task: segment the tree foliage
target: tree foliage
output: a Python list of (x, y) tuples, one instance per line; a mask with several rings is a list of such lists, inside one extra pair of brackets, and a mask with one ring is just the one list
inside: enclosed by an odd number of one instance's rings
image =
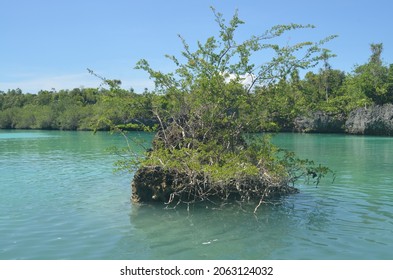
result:
[(371, 53), (372, 52), (368, 63), (358, 66), (355, 70), (355, 74), (356, 82), (359, 86), (363, 93), (374, 102), (378, 104), (390, 103), (393, 102), (393, 91), (391, 86), (391, 82), (393, 79), (392, 74), (391, 67), (386, 67), (383, 63), (381, 56), (383, 49), (383, 44), (382, 43), (378, 44), (370, 44)]
[[(49, 91), (43, 90), (35, 94), (26, 94), (19, 90), (10, 90), (6, 93), (0, 93), (0, 128), (41, 129), (82, 130), (98, 130), (109, 129), (114, 124), (122, 126), (127, 129), (138, 129), (148, 120), (153, 118), (149, 106), (151, 106), (151, 95), (147, 93), (141, 94), (136, 94), (135, 92), (121, 89), (115, 95), (112, 89), (80, 88), (76, 88), (71, 90)], [(147, 122), (148, 125), (155, 125), (151, 122)]]
[[(241, 117), (251, 110), (253, 97), (250, 93), (259, 85), (275, 85), (298, 68), (307, 68), (315, 65), (322, 57), (321, 45), (335, 37), (331, 36), (317, 42), (302, 42), (292, 45), (281, 46), (274, 43), (275, 39), (287, 32), (299, 29), (314, 28), (310, 25), (301, 25), (295, 24), (274, 26), (258, 36), (252, 36), (248, 39), (241, 42), (236, 41), (236, 29), (245, 22), (240, 20), (236, 12), (227, 24), (222, 14), (212, 8), (215, 20), (220, 29), (218, 37), (210, 37), (203, 43), (197, 42), (196, 51), (192, 50), (189, 44), (180, 36), (184, 50), (179, 58), (172, 55), (166, 55), (175, 63), (176, 69), (173, 73), (164, 73), (152, 69), (147, 61), (143, 59), (138, 62), (137, 67), (149, 73), (150, 77), (155, 83), (157, 92), (165, 94), (170, 101), (171, 107), (155, 111), (156, 117), (162, 121), (162, 130), (169, 119), (182, 130), (183, 140), (188, 139), (219, 139), (226, 135), (232, 135), (224, 145), (233, 147), (239, 136), (247, 128), (253, 125), (250, 119), (248, 123)], [(252, 58), (264, 51), (276, 53), (269, 61), (259, 63)], [(251, 80), (245, 84), (246, 79)], [(217, 132), (221, 135), (213, 135)]]
[[(286, 77), (274, 82), (261, 81), (250, 88), (252, 75), (239, 74), (236, 86), (236, 75), (229, 73), (218, 77), (226, 84), (231, 83), (232, 88), (224, 99), (233, 103), (229, 106), (238, 106), (239, 123), (249, 132), (291, 130), (294, 118), (316, 111), (323, 111), (332, 114), (348, 115), (350, 111), (363, 106), (393, 102), (393, 66), (384, 64), (382, 57), (382, 44), (373, 44), (381, 47), (373, 47), (368, 61), (361, 65), (357, 65), (350, 74), (330, 67), (330, 60), (333, 56), (324, 49), (321, 54), (322, 64), (318, 72), (308, 72), (302, 78), (298, 69), (293, 69)], [(100, 77), (104, 85), (109, 85), (108, 89), (102, 86), (98, 88), (80, 88), (69, 90), (41, 90), (37, 94), (23, 93), (19, 88), (0, 93), (0, 128), (63, 129), (93, 129), (97, 130), (110, 129), (117, 125), (120, 129), (135, 130), (144, 130), (152, 127), (159, 121), (153, 112), (159, 112), (163, 122), (171, 118), (171, 112), (179, 109), (186, 99), (191, 100), (189, 96), (179, 97), (187, 90), (173, 87), (169, 90), (158, 90), (154, 93), (146, 90), (142, 93), (137, 93), (132, 90), (121, 89), (121, 81), (109, 80)], [(217, 102), (217, 96), (206, 95), (201, 94), (200, 103)], [(236, 92), (243, 91), (243, 102), (233, 101), (237, 95), (231, 95), (232, 90)], [(174, 81), (179, 77), (175, 71), (172, 75)], [(194, 91), (203, 91), (194, 84)], [(187, 60), (182, 56), (184, 66)], [(160, 73), (163, 77), (168, 74)], [(186, 81), (181, 82), (186, 86)]]

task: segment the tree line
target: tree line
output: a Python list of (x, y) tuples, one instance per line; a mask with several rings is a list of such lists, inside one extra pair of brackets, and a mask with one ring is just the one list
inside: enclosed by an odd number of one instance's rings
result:
[(393, 102), (393, 64), (388, 65), (384, 63), (381, 57), (383, 48), (383, 44), (370, 44), (371, 53), (367, 62), (363, 64), (354, 66), (353, 71), (349, 73), (336, 69), (332, 69), (329, 60), (331, 56), (326, 50), (322, 55), (323, 60), (320, 68), (318, 72), (307, 72), (301, 80), (298, 71), (293, 71), (288, 78), (282, 80), (277, 83), (266, 86), (257, 87), (255, 90), (255, 103), (259, 110), (259, 114), (263, 114), (264, 118), (260, 118), (261, 122), (259, 129), (265, 130), (284, 129), (291, 124), (296, 117), (306, 115), (311, 112), (322, 111), (334, 115), (338, 115), (346, 116), (353, 110), (360, 107), (368, 107), (374, 105), (380, 105)]
[(70, 90), (50, 91), (44, 90), (40, 91), (36, 94), (24, 93), (19, 89), (0, 92), (0, 128), (5, 129), (40, 129), (63, 130), (108, 130), (113, 124), (120, 125), (127, 125), (132, 128), (131, 124), (135, 121), (134, 129), (138, 129), (138, 120), (151, 119), (151, 94), (147, 92), (140, 94), (135, 93), (133, 90), (117, 90), (115, 95), (109, 89), (99, 88), (77, 88)]
[[(355, 65), (353, 71), (348, 73), (331, 67), (330, 60), (333, 56), (327, 49), (321, 55), (322, 63), (318, 71), (308, 72), (302, 78), (297, 68), (283, 78), (273, 83), (260, 84), (253, 87), (247, 99), (249, 105), (239, 118), (242, 123), (249, 124), (248, 131), (277, 131), (290, 129), (294, 118), (316, 111), (346, 115), (352, 110), (377, 104), (393, 103), (393, 64), (388, 65), (382, 60), (383, 43), (369, 45), (371, 53), (367, 62), (360, 65)], [(177, 101), (171, 96), (171, 91), (163, 94), (146, 90), (142, 93), (137, 93), (132, 89), (127, 90), (121, 88), (121, 82), (116, 80), (105, 80), (111, 88), (77, 88), (70, 90), (42, 90), (36, 94), (24, 93), (19, 89), (13, 89), (6, 92), (0, 91), (0, 129), (49, 129), (72, 130), (108, 130), (114, 125), (124, 129), (141, 129), (154, 126), (158, 121), (154, 112), (158, 109), (162, 111), (175, 106)]]

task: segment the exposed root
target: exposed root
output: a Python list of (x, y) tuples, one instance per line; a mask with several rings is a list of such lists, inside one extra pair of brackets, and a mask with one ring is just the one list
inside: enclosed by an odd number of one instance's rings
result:
[(299, 192), (296, 188), (288, 186), (287, 181), (280, 180), (276, 179), (272, 176), (267, 176), (267, 172), (261, 172), (259, 176), (245, 176), (236, 179), (232, 178), (225, 181), (215, 182), (204, 174), (193, 172), (193, 174), (187, 174), (174, 169), (165, 169), (158, 166), (141, 168), (135, 175), (132, 185), (132, 201), (137, 202), (141, 201), (146, 202), (156, 201), (165, 203), (167, 208), (176, 208), (180, 203), (189, 205), (193, 203), (202, 202), (208, 202), (219, 207), (228, 202), (236, 201), (241, 204), (255, 201), (258, 203), (254, 210), (254, 214), (262, 204), (280, 196)]

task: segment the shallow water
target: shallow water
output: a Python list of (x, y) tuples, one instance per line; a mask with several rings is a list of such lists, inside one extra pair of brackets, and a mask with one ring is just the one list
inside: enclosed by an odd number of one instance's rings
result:
[[(189, 212), (184, 208), (173, 210), (164, 210), (162, 205), (136, 206), (129, 204), (131, 174), (113, 174), (113, 167), (116, 157), (108, 154), (106, 147), (124, 145), (122, 137), (105, 133), (45, 131), (20, 131), (0, 130), (0, 259), (393, 259), (393, 138), (335, 135), (278, 134), (272, 140), (280, 146), (295, 151), (299, 156), (312, 159), (336, 170), (336, 180), (332, 183), (331, 178), (324, 180), (318, 188), (300, 185), (301, 193), (287, 197), (275, 205), (263, 205), (256, 216), (234, 205), (219, 209), (203, 206), (192, 207)], [(134, 134), (139, 139), (151, 139), (151, 134)]]

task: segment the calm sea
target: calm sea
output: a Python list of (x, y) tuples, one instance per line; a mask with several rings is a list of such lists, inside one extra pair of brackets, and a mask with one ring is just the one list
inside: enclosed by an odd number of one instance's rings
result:
[[(107, 147), (124, 145), (124, 138), (106, 133), (43, 131), (20, 131), (0, 130), (0, 259), (393, 259), (393, 138), (335, 135), (278, 134), (272, 140), (280, 146), (295, 151), (299, 156), (312, 159), (337, 171), (334, 183), (328, 177), (318, 187), (299, 185), (301, 192), (283, 199), (275, 205), (262, 205), (256, 215), (237, 206), (228, 206), (222, 209), (196, 206), (188, 211), (184, 208), (165, 210), (163, 205), (135, 206), (130, 203), (130, 188), (131, 174), (113, 174), (113, 164), (117, 158), (107, 152)], [(152, 135), (134, 133), (135, 138), (151, 140)]]

